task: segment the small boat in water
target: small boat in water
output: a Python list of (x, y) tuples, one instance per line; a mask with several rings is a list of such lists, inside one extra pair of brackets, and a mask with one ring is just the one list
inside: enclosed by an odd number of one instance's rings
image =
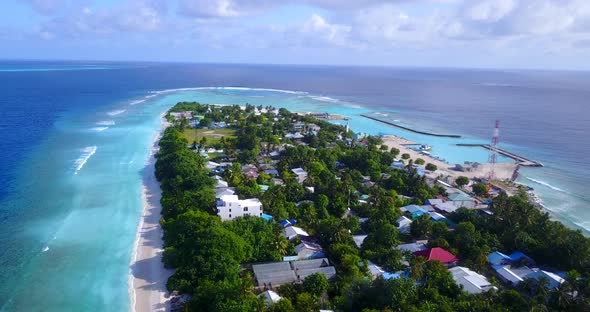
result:
[(428, 145), (423, 144), (425, 145), (420, 145), (418, 149), (421, 151), (428, 151), (432, 149), (432, 147)]

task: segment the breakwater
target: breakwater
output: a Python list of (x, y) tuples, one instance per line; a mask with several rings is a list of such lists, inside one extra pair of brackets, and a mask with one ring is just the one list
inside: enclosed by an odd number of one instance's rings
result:
[(402, 129), (412, 132), (420, 134), (439, 137), (460, 138), (461, 138), (461, 135), (451, 134), (445, 134), (429, 132), (418, 130), (397, 124), (396, 123), (385, 120), (375, 117), (364, 114), (361, 114), (361, 116), (370, 119), (396, 127)]
[(536, 167), (543, 167), (543, 164), (541, 162), (535, 161), (502, 149), (497, 147), (493, 147), (489, 144), (470, 144), (460, 143), (456, 146), (477, 147), (482, 147), (489, 150), (495, 150), (497, 153), (515, 160), (517, 161), (519, 165), (523, 166)]

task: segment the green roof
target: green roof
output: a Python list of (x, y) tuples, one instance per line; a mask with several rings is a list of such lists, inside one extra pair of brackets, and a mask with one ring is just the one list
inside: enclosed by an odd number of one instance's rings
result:
[(260, 189), (263, 191), (267, 191), (269, 188), (269, 186), (267, 185), (259, 185)]
[(472, 198), (465, 194), (461, 193), (451, 193), (453, 194), (449, 194), (448, 198), (452, 201), (459, 201), (472, 200)]

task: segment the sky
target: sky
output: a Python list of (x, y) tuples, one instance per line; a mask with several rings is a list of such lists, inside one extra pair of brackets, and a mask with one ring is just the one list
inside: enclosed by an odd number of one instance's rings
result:
[(441, 67), (560, 69), (590, 70), (590, 0), (275, 0), (2, 0), (0, 15), (0, 59), (36, 59), (244, 63), (355, 65)]

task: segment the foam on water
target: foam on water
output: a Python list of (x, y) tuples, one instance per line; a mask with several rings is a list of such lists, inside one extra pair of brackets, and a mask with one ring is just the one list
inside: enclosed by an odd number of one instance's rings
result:
[(142, 99), (140, 100), (135, 100), (131, 102), (130, 101), (130, 105), (135, 105), (140, 104), (146, 101), (146, 99)]
[(556, 191), (562, 192), (567, 194), (568, 192), (558, 187), (552, 185), (544, 181), (539, 180), (528, 177), (525, 177), (526, 179), (536, 183), (547, 187)]
[(100, 132), (101, 132), (108, 129), (110, 127), (94, 127), (89, 130)]
[(110, 126), (115, 125), (115, 121), (111, 120), (107, 120), (105, 121), (100, 121), (95, 124), (105, 126)]
[(181, 88), (167, 89), (155, 91), (150, 91), (150, 93), (157, 95), (162, 94), (178, 92), (186, 91), (209, 90), (225, 90), (246, 91), (262, 91), (282, 93), (290, 94), (305, 95), (309, 92), (301, 91), (296, 91), (279, 89), (265, 88), (260, 88), (238, 87), (192, 87), (190, 88)]
[(78, 173), (84, 166), (90, 158), (91, 157), (96, 153), (97, 147), (95, 146), (90, 146), (85, 148), (84, 148), (81, 155), (75, 162), (76, 169), (75, 170), (75, 174), (79, 174)]
[(114, 110), (106, 113), (111, 116), (116, 116), (121, 114), (125, 112), (127, 110), (123, 109), (118, 109), (120, 110)]
[(310, 95), (309, 97), (312, 99), (319, 101), (325, 102), (336, 103), (340, 102), (340, 100), (325, 96), (314, 96)]

